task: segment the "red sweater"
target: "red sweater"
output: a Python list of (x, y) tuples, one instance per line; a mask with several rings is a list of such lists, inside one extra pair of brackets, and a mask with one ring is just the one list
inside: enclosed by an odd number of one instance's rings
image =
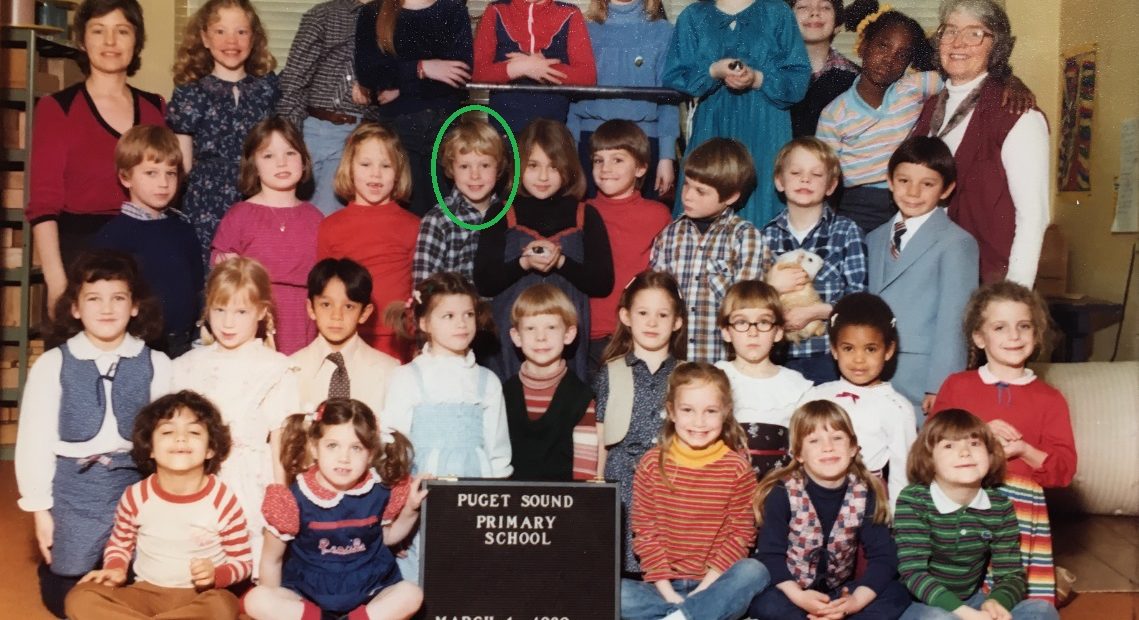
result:
[(495, 62), (501, 47), (509, 42), (498, 40), (497, 25), (501, 22), (507, 34), (524, 53), (544, 53), (553, 43), (556, 36), (568, 32), (567, 50), (569, 63), (554, 64), (554, 69), (567, 75), (562, 84), (571, 85), (591, 85), (596, 83), (595, 62), (587, 29), (581, 11), (572, 4), (550, 0), (531, 2), (527, 0), (504, 0), (488, 4), (478, 26), (474, 42), (473, 82), (507, 83), (511, 81), (507, 71), (507, 61)]
[(638, 192), (626, 199), (614, 200), (600, 194), (589, 202), (600, 215), (609, 236), (614, 271), (613, 290), (607, 297), (590, 299), (590, 339), (598, 339), (610, 336), (614, 333), (617, 323), (617, 306), (621, 295), (632, 278), (647, 268), (653, 240), (671, 221), (671, 214), (668, 207), (656, 201), (645, 199)]
[[(100, 115), (82, 82), (40, 99), (36, 105), (33, 125), (30, 191), (26, 212), (27, 220), (33, 224), (56, 218), (61, 212), (86, 215), (117, 215), (127, 194), (119, 182), (114, 163), (114, 152), (120, 135)], [(131, 88), (135, 106), (134, 125), (165, 125), (165, 103), (161, 96)]]
[(725, 572), (736, 562), (746, 557), (757, 532), (751, 503), (758, 484), (749, 462), (719, 442), (701, 451), (686, 450), (675, 440), (671, 451), (681, 462), (669, 456), (664, 473), (672, 484), (671, 490), (666, 484), (658, 463), (660, 448), (650, 449), (639, 463), (634, 476), (631, 522), (634, 550), (640, 559), (646, 582), (680, 579), (702, 580), (710, 568)]
[(1048, 454), (1040, 469), (1033, 470), (1021, 457), (1008, 461), (1007, 473), (1031, 479), (1046, 488), (1064, 487), (1070, 484), (1076, 470), (1077, 458), (1067, 401), (1059, 391), (1038, 378), (1024, 385), (986, 384), (977, 369), (953, 374), (947, 378), (938, 392), (934, 410), (965, 409), (987, 422), (997, 419), (1002, 419), (1017, 429), (1027, 443)]
[(391, 201), (381, 205), (367, 206), (351, 203), (345, 208), (327, 217), (321, 222), (317, 236), (317, 261), (330, 257), (337, 258), (347, 257), (359, 263), (369, 271), (373, 281), (372, 302), (375, 308), (370, 318), (360, 329), (361, 336), (373, 347), (407, 362), (406, 348), (398, 342), (393, 329), (383, 324), (382, 317), (385, 308), (392, 302), (404, 302), (410, 297), (412, 264), (420, 219)]

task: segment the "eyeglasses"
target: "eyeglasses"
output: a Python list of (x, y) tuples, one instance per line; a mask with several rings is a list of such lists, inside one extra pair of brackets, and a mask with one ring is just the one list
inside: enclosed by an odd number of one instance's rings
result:
[(940, 26), (937, 32), (937, 36), (943, 41), (955, 41), (959, 39), (967, 46), (977, 46), (981, 45), (986, 37), (993, 37), (993, 34), (980, 27), (974, 26), (959, 29), (951, 26)]
[(741, 319), (737, 319), (729, 324), (734, 331), (741, 333), (747, 333), (754, 325), (758, 332), (763, 333), (769, 332), (775, 327), (775, 323), (767, 319), (763, 319), (759, 321), (752, 322)]

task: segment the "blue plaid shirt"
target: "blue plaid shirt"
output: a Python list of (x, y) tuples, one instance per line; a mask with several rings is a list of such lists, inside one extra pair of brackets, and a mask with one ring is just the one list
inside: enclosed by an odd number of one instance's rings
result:
[[(422, 218), (413, 259), (413, 286), (417, 285), (429, 276), (439, 272), (456, 272), (472, 282), (475, 256), (478, 248), (479, 232), (465, 229), (452, 222), (437, 204)], [(445, 204), (460, 221), (473, 225), (482, 224), (485, 216), (467, 201), (455, 188), (445, 200)], [(492, 214), (497, 214), (498, 201), (496, 196), (491, 196)]]
[[(832, 305), (847, 294), (866, 290), (868, 280), (867, 249), (862, 232), (852, 220), (835, 214), (829, 206), (825, 206), (820, 220), (800, 244), (790, 230), (786, 208), (760, 231), (770, 260), (763, 265), (765, 273), (780, 255), (798, 249), (804, 249), (819, 255), (825, 263), (812, 283), (824, 302)], [(827, 336), (822, 335), (791, 345), (789, 354), (791, 358), (804, 358), (826, 354), (829, 348)]]
[(654, 240), (650, 258), (650, 268), (671, 273), (678, 281), (680, 293), (687, 307), (688, 331), (687, 360), (713, 362), (726, 358), (726, 349), (717, 322), (719, 309), (729, 287), (740, 280), (761, 278), (764, 259), (764, 246), (759, 231), (749, 222), (739, 217), (729, 208), (713, 221), (706, 232), (702, 233), (690, 218), (682, 216), (667, 226)]

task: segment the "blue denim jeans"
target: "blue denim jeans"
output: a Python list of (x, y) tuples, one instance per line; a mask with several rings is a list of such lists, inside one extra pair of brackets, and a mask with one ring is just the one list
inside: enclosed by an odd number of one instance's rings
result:
[(766, 568), (756, 560), (748, 558), (735, 563), (705, 590), (695, 594), (690, 594), (700, 583), (695, 580), (675, 580), (671, 582), (676, 592), (685, 600), (679, 605), (667, 602), (661, 596), (654, 583), (623, 579), (621, 586), (621, 617), (625, 620), (658, 620), (679, 609), (688, 620), (736, 620), (743, 617), (752, 598), (769, 585), (770, 576)]
[[(1022, 601), (1010, 610), (1013, 620), (1059, 620), (1059, 613), (1051, 604), (1041, 600), (1030, 599)], [(923, 604), (915, 601), (901, 616), (901, 620), (954, 620), (956, 616), (939, 608)], [(974, 594), (964, 601), (965, 605), (978, 610), (985, 601), (985, 594), (979, 589)]]
[(334, 178), (341, 159), (345, 140), (357, 126), (349, 124), (338, 125), (308, 116), (303, 123), (303, 137), (312, 162), (313, 179), (315, 186), (315, 191), (310, 201), (327, 217), (345, 206), (336, 196), (334, 190)]

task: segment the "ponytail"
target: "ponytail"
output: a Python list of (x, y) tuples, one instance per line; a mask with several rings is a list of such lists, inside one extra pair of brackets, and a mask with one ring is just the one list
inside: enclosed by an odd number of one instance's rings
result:
[(311, 461), (308, 444), (309, 436), (310, 419), (307, 414), (299, 413), (288, 416), (282, 428), (282, 438), (280, 459), (285, 472), (287, 482), (292, 481), (311, 466)]

